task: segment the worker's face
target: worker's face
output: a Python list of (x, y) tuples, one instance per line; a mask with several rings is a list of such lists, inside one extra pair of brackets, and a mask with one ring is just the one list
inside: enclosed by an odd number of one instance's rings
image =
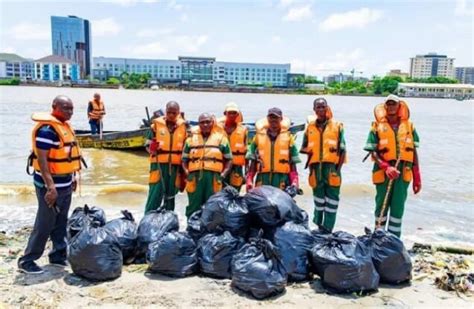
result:
[(100, 94), (94, 94), (94, 100), (99, 101), (100, 101), (101, 97)]
[(180, 109), (174, 106), (171, 106), (166, 109), (166, 120), (172, 122), (176, 122), (179, 115), (180, 115)]
[(281, 122), (282, 118), (276, 115), (272, 114), (270, 115), (268, 115), (267, 118), (269, 125), (269, 127), (273, 130), (275, 130), (280, 129), (281, 125)]
[(232, 123), (236, 122), (236, 120), (239, 114), (237, 111), (227, 111), (226, 113), (225, 111), (225, 115), (227, 119), (227, 121), (228, 121)]
[(210, 134), (211, 131), (213, 126), (213, 120), (211, 116), (200, 116), (198, 120), (199, 122), (199, 126), (202, 134), (206, 135)]
[(53, 116), (55, 116), (58, 120), (62, 121), (66, 121), (70, 120), (73, 114), (73, 106), (72, 102), (58, 102), (53, 110)]
[(315, 103), (313, 109), (314, 111), (317, 116), (318, 119), (324, 120), (326, 119), (327, 105), (324, 103)]
[(387, 111), (387, 115), (392, 116), (393, 116), (397, 115), (400, 103), (393, 101), (387, 101), (385, 104), (386, 109)]

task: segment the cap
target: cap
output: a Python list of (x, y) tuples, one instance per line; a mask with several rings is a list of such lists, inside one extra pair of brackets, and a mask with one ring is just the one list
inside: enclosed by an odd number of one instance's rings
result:
[(385, 100), (385, 104), (386, 103), (389, 101), (393, 101), (397, 103), (398, 103), (400, 102), (400, 98), (397, 96), (393, 94), (390, 94), (390, 96), (389, 94)]
[(231, 111), (240, 112), (240, 110), (237, 104), (233, 102), (230, 102), (226, 104), (225, 108), (225, 112)]
[(273, 107), (268, 110), (267, 116), (274, 115), (279, 116), (277, 117), (282, 117), (282, 113), (281, 109), (277, 108), (278, 107)]

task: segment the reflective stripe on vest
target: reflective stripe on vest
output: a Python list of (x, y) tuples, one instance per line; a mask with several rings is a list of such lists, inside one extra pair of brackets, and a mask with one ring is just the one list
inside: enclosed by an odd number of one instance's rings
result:
[(102, 112), (105, 110), (103, 102), (101, 101), (98, 102), (94, 100), (90, 101), (90, 102), (92, 106), (92, 111), (88, 113), (89, 119), (95, 120), (99, 120), (103, 118)]
[(40, 173), (40, 167), (38, 161), (38, 150), (36, 147), (36, 135), (38, 130), (45, 125), (50, 125), (59, 137), (60, 143), (58, 148), (51, 148), (48, 152), (48, 158), (47, 158), (49, 170), (52, 175), (70, 174), (81, 169), (81, 153), (72, 128), (67, 122), (61, 122), (51, 115), (47, 115), (38, 113), (32, 116), (34, 121), (38, 122), (32, 133), (32, 144), (33, 152), (31, 156), (33, 168)]
[(389, 123), (383, 122), (375, 123), (376, 130), (379, 141), (377, 147), (378, 152), (382, 159), (386, 161), (397, 160), (398, 156), (397, 149), (400, 155), (400, 160), (409, 162), (413, 162), (414, 156), (413, 124), (407, 120), (400, 122), (397, 133), (393, 130)]
[(177, 120), (176, 127), (173, 133), (171, 134), (166, 123), (165, 117), (160, 117), (152, 121), (152, 128), (155, 133), (155, 137), (156, 141), (160, 143), (157, 152), (157, 156), (151, 155), (150, 158), (150, 162), (166, 163), (170, 163), (174, 165), (180, 165), (181, 163), (182, 152), (184, 145), (186, 137), (186, 126), (184, 120), (180, 119)]
[(198, 128), (193, 128), (191, 136), (188, 141), (190, 149), (189, 158), (189, 163), (188, 167), (190, 172), (201, 170), (207, 170), (221, 173), (223, 170), (223, 155), (220, 149), (220, 147), (222, 140), (225, 136), (217, 130), (213, 130), (205, 142)]
[(315, 120), (309, 123), (306, 131), (308, 144), (305, 151), (312, 154), (310, 159), (309, 164), (323, 162), (325, 162), (337, 164), (339, 161), (339, 156), (338, 149), (340, 129), (340, 124), (337, 122), (332, 120), (328, 120), (323, 132), (320, 131), (316, 125)]
[(285, 174), (290, 172), (290, 143), (291, 137), (290, 132), (286, 131), (280, 132), (273, 144), (267, 134), (266, 130), (262, 130), (256, 134), (255, 142), (257, 146), (259, 157), (263, 161), (263, 165), (261, 171), (263, 173), (275, 172), (276, 173), (285, 173)]

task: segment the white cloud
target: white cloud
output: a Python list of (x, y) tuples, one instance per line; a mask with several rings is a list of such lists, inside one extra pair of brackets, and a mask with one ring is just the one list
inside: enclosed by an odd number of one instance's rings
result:
[(101, 0), (100, 2), (106, 3), (115, 4), (126, 7), (133, 6), (140, 2), (143, 3), (156, 3), (160, 1), (156, 0), (115, 0)]
[(282, 7), (284, 8), (287, 7), (291, 5), (296, 1), (294, 0), (280, 0), (279, 3), (280, 4), (277, 6)]
[(283, 18), (284, 21), (296, 22), (301, 21), (308, 19), (310, 19), (313, 15), (311, 5), (304, 5), (306, 6), (294, 7), (290, 8), (287, 13)]
[(219, 45), (218, 50), (221, 53), (227, 53), (235, 51), (238, 47), (233, 43), (223, 43)]
[(180, 21), (185, 22), (187, 22), (189, 18), (187, 14), (185, 13), (183, 13), (180, 17)]
[(108, 17), (110, 18), (106, 18), (98, 20), (94, 20), (91, 22), (92, 26), (91, 28), (92, 30), (92, 35), (97, 37), (106, 36), (117, 35), (121, 30), (121, 26), (116, 22), (114, 18)]
[(182, 51), (191, 53), (195, 53), (199, 51), (202, 45), (204, 45), (207, 41), (209, 36), (205, 35), (193, 36), (181, 35), (183, 36), (177, 36), (171, 39), (174, 43), (175, 44), (177, 49)]
[(152, 38), (156, 37), (160, 35), (168, 35), (174, 32), (174, 29), (172, 28), (163, 28), (159, 29), (147, 28), (146, 29), (142, 29), (137, 32), (137, 37), (144, 38)]
[(4, 53), (16, 53), (16, 49), (14, 47), (8, 46), (6, 47), (2, 47), (1, 52)]
[(41, 25), (27, 22), (23, 22), (12, 27), (10, 31), (6, 32), (12, 37), (19, 40), (46, 40), (50, 39), (50, 33), (49, 29)]
[(277, 43), (281, 42), (281, 37), (277, 35), (273, 35), (271, 39), (273, 43)]
[(392, 61), (387, 63), (383, 66), (383, 70), (386, 72), (390, 72), (388, 71), (393, 70), (399, 69), (403, 72), (407, 72), (408, 67), (409, 65), (409, 61), (407, 60), (404, 61), (400, 60), (395, 60), (397, 61)]
[(380, 10), (365, 8), (360, 9), (341, 13), (332, 14), (322, 22), (319, 26), (322, 31), (329, 31), (340, 30), (346, 28), (364, 28), (369, 24), (377, 21), (383, 16), (383, 12)]
[(168, 51), (163, 45), (161, 42), (151, 42), (153, 43), (148, 43), (146, 44), (129, 46), (124, 48), (124, 51), (129, 52), (136, 56), (158, 56), (163, 54), (167, 52)]
[(177, 0), (171, 0), (170, 2), (169, 0), (168, 7), (171, 9), (178, 11), (182, 10), (185, 7), (181, 4), (179, 4), (175, 1)]
[(472, 1), (462, 0), (457, 0), (456, 3), (455, 9), (454, 10), (454, 14), (457, 16), (474, 16), (474, 6)]
[(364, 58), (364, 52), (361, 48), (357, 48), (351, 51), (339, 52), (323, 59), (319, 62), (315, 63), (310, 60), (296, 58), (296, 59), (291, 60), (291, 64), (292, 72), (309, 74), (321, 76), (339, 73), (350, 74), (349, 72), (353, 67), (357, 71), (364, 71), (367, 66), (367, 62)]

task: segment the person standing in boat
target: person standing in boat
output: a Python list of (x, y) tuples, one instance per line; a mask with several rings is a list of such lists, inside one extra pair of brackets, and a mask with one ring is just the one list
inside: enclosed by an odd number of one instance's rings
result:
[(237, 104), (233, 102), (229, 102), (225, 107), (224, 116), (217, 120), (217, 124), (224, 132), (228, 138), (232, 154), (232, 169), (223, 182), (230, 185), (240, 192), (241, 187), (244, 182), (244, 167), (246, 163), (245, 157), (247, 148), (247, 139), (248, 131), (245, 125), (242, 124), (243, 118), (242, 114)]
[(387, 228), (388, 232), (400, 237), (401, 233), (402, 220), (409, 184), (413, 179), (413, 191), (416, 195), (421, 189), (421, 178), (418, 157), (416, 149), (419, 145), (419, 138), (413, 123), (409, 120), (410, 112), (407, 104), (395, 95), (389, 95), (383, 103), (377, 105), (374, 110), (375, 120), (369, 133), (364, 150), (370, 152), (374, 161), (372, 180), (376, 187), (375, 206), (375, 227)]
[(275, 107), (268, 110), (267, 117), (256, 122), (256, 134), (248, 149), (246, 157), (250, 162), (249, 170), (246, 177), (246, 187), (247, 191), (253, 188), (255, 175), (257, 174), (255, 186), (270, 185), (279, 188), (283, 190), (291, 188), (295, 196), (299, 186), (298, 174), (296, 164), (301, 162), (298, 154), (298, 150), (295, 144), (294, 136), (290, 133), (289, 129), (291, 122), (287, 117), (283, 117), (282, 111)]
[(151, 129), (146, 144), (150, 157), (149, 191), (145, 209), (145, 213), (158, 208), (163, 204), (166, 210), (175, 210), (175, 196), (179, 190), (183, 191), (185, 182), (182, 176), (181, 165), (181, 158), (184, 145), (187, 135), (185, 122), (181, 116), (179, 103), (173, 101), (167, 102), (165, 115), (154, 119), (151, 125)]
[(89, 122), (91, 130), (91, 134), (100, 134), (103, 129), (103, 124), (102, 120), (105, 114), (105, 107), (103, 102), (99, 93), (94, 93), (93, 100), (89, 101), (87, 110)]
[(51, 113), (34, 113), (31, 118), (37, 123), (32, 132), (32, 146), (33, 150), (29, 158), (29, 165), (34, 168), (33, 177), (38, 205), (35, 222), (23, 256), (18, 259), (18, 268), (19, 272), (38, 274), (44, 271), (34, 262), (42, 256), (49, 238), (52, 243), (52, 249), (49, 253), (49, 263), (60, 266), (67, 266), (66, 258), (67, 254), (66, 231), (68, 213), (71, 202), (72, 193), (76, 188), (75, 173), (81, 169), (81, 153), (75, 137), (74, 131), (69, 122), (73, 114), (73, 103), (70, 98), (60, 95), (53, 100)]
[(335, 224), (337, 211), (339, 203), (339, 197), (341, 182), (341, 169), (345, 160), (346, 152), (343, 124), (334, 120), (331, 110), (327, 102), (324, 98), (317, 98), (313, 103), (314, 115), (308, 116), (308, 122), (300, 152), (308, 155), (306, 167), (310, 168), (309, 181), (309, 185), (312, 187), (314, 204), (315, 205), (313, 221), (320, 229), (331, 233)]
[(191, 128), (191, 136), (187, 139), (183, 150), (182, 161), (182, 166), (187, 178), (186, 190), (188, 194), (189, 203), (186, 209), (186, 215), (188, 218), (196, 211), (200, 210), (203, 204), (215, 193), (221, 190), (223, 181), (231, 171), (232, 165), (232, 154), (226, 134), (215, 124), (214, 116), (207, 113), (202, 113), (199, 117), (198, 121), (199, 125)]

